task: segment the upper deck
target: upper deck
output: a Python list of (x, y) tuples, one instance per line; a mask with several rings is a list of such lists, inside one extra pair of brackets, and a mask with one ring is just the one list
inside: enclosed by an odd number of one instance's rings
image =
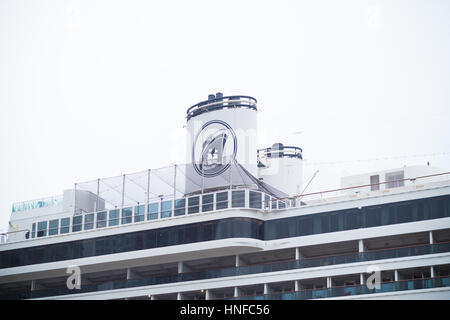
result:
[[(320, 206), (329, 205), (336, 207), (343, 203), (367, 199), (382, 199), (389, 195), (402, 194), (409, 194), (415, 191), (439, 188), (450, 186), (450, 172), (438, 174), (414, 177), (400, 180), (391, 188), (379, 188), (383, 185), (392, 185), (392, 181), (374, 184), (362, 185), (298, 195), (292, 197), (280, 198), (246, 185), (228, 187), (215, 191), (204, 192), (200, 194), (180, 197), (175, 194), (163, 196), (156, 198), (149, 198), (143, 203), (138, 202), (133, 205), (123, 200), (120, 201), (125, 205), (106, 208), (104, 202), (100, 205), (100, 196), (88, 191), (90, 196), (93, 210), (82, 211), (75, 203), (72, 207), (53, 202), (57, 207), (51, 208), (45, 206), (25, 211), (13, 211), (10, 231), (2, 237), (2, 246), (14, 243), (32, 242), (39, 239), (48, 238), (56, 239), (72, 234), (82, 234), (97, 230), (115, 230), (112, 232), (120, 232), (117, 228), (160, 221), (165, 225), (169, 226), (174, 219), (184, 217), (194, 221), (196, 216), (204, 216), (211, 220), (221, 215), (213, 215), (231, 210), (247, 212), (247, 216), (265, 220), (300, 214), (297, 209), (302, 208), (303, 213), (309, 208), (316, 208), (316, 212), (321, 212)], [(42, 213), (37, 215), (32, 212), (37, 210)], [(191, 223), (185, 218), (182, 223)], [(77, 198), (74, 192), (72, 198)], [(97, 187), (101, 183), (97, 180)]]

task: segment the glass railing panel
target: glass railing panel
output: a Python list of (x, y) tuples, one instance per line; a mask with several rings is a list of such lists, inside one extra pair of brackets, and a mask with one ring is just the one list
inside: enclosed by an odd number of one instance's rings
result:
[(446, 243), (442, 243), (434, 244), (433, 243), (430, 254), (431, 253), (438, 253), (449, 252), (450, 250), (450, 242)]
[(398, 290), (398, 286), (397, 283), (391, 282), (393, 283), (381, 283), (379, 289), (375, 289), (374, 291), (381, 292), (387, 292), (396, 291)]
[(63, 200), (63, 196), (61, 194), (60, 196), (56, 196), (42, 199), (26, 201), (18, 203), (14, 203), (12, 207), (12, 212), (16, 212), (29, 210), (46, 207), (59, 205), (62, 204)]
[(343, 296), (355, 295), (358, 294), (358, 287), (352, 286), (348, 286), (350, 287), (344, 287), (343, 290)]
[(325, 298), (329, 296), (328, 294), (328, 290), (326, 289), (317, 289), (310, 292), (312, 293), (311, 296), (312, 299)]
[[(442, 277), (444, 278), (420, 279), (387, 283), (382, 283), (380, 289), (368, 289), (366, 285), (360, 286), (349, 286), (343, 287), (325, 288), (284, 293), (278, 293), (267, 295), (241, 297), (237, 299), (283, 299), (287, 300), (294, 299), (316, 299), (330, 297), (389, 292), (407, 290), (413, 290), (446, 286), (450, 286), (450, 277)], [(176, 282), (187, 281), (192, 281), (223, 276), (234, 276), (233, 268), (227, 268), (225, 269), (204, 271), (164, 276), (146, 279), (138, 279), (118, 281), (92, 285), (84, 285), (81, 290), (77, 290), (77, 293), (95, 291), (111, 290), (116, 289)], [(59, 288), (55, 289), (50, 289), (34, 291), (31, 293), (34, 297), (70, 294), (75, 292), (66, 288)]]

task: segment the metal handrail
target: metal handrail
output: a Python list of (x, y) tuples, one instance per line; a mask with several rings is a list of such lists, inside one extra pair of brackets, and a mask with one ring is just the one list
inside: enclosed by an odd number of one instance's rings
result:
[[(235, 107), (245, 107), (257, 110), (256, 106), (257, 100), (250, 96), (246, 96), (241, 95), (237, 96), (227, 96), (203, 101), (196, 104), (192, 106), (186, 111), (187, 115), (187, 119), (188, 121), (191, 117), (207, 111), (210, 111), (209, 108), (216, 107), (212, 110), (216, 110), (220, 108)], [(241, 100), (243, 99), (249, 99), (247, 100)]]
[(294, 195), (289, 197), (279, 198), (275, 198), (278, 200), (285, 200), (290, 199), (301, 198), (307, 196), (323, 194), (333, 192), (346, 190), (357, 189), (367, 187), (383, 185), (385, 184), (405, 181), (409, 181), (414, 182), (418, 179), (420, 179), (432, 177), (445, 175), (450, 174), (450, 172), (445, 172), (443, 173), (435, 174), (415, 177), (413, 178), (408, 178), (396, 180), (381, 182), (372, 184), (368, 184), (350, 187), (341, 188), (323, 191), (316, 192), (305, 194)]
[(282, 157), (296, 157), (302, 159), (302, 154), (303, 150), (301, 148), (293, 146), (284, 146), (280, 149), (275, 149), (271, 147), (267, 148), (259, 149), (257, 151), (257, 155), (258, 159), (261, 156), (259, 152), (263, 152), (262, 156), (274, 157), (272, 156), (274, 155), (280, 157), (279, 155), (282, 154), (281, 158)]

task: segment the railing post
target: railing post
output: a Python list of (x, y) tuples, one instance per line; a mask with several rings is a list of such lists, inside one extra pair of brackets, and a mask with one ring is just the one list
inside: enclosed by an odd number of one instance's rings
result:
[(124, 205), (125, 189), (125, 176), (127, 175), (123, 174), (122, 192), (121, 206), (123, 209)]
[(364, 240), (360, 239), (358, 242), (358, 249), (359, 253), (363, 253), (363, 252), (367, 251), (367, 248), (364, 243)]
[[(202, 187), (201, 194), (205, 193), (204, 192), (204, 159), (202, 154), (202, 163), (201, 161), (202, 165)], [(203, 140), (203, 130), (202, 132), (202, 142)]]
[(144, 220), (147, 220), (148, 214), (149, 199), (150, 187), (150, 181), (151, 169), (148, 169), (147, 185), (146, 200), (145, 204), (144, 215), (145, 215)]
[(98, 178), (97, 183), (97, 195), (95, 209), (94, 211), (97, 212), (98, 210), (99, 202), (99, 198), (100, 182), (100, 178)]
[(74, 210), (74, 214), (75, 216), (77, 212), (76, 208), (77, 202), (77, 183), (75, 183), (74, 186), (74, 206), (73, 204)]
[(301, 290), (301, 285), (299, 280), (295, 280), (294, 283), (294, 291), (296, 291), (296, 292)]
[(298, 260), (304, 257), (302, 253), (301, 252), (299, 247), (296, 247), (295, 250), (295, 259)]
[(232, 172), (233, 162), (234, 161), (230, 160), (230, 170), (229, 181), (230, 179), (229, 183), (230, 187), (229, 187), (231, 191), (232, 189)]
[(242, 266), (243, 264), (240, 256), (238, 255), (236, 255), (235, 258), (235, 267), (237, 268)]
[(175, 203), (176, 195), (176, 176), (177, 166), (175, 163), (174, 168), (174, 188), (173, 193), (174, 195), (173, 194), (174, 201)]
[(266, 295), (272, 293), (272, 290), (269, 284), (265, 283), (264, 286), (264, 295)]

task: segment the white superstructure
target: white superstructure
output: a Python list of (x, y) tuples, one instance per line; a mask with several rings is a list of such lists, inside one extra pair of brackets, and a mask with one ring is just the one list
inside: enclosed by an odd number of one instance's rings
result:
[[(74, 189), (64, 191), (63, 195), (13, 204), (8, 234), (3, 234), (0, 249), (0, 298), (11, 299), (450, 299), (450, 174), (444, 170), (427, 166), (404, 167), (342, 178), (342, 189), (305, 194), (302, 178), (302, 149), (278, 143), (269, 148), (256, 150), (256, 135), (250, 139), (247, 133), (256, 130), (257, 99), (246, 96), (225, 97), (219, 93), (188, 109), (188, 163), (74, 184)], [(68, 267), (80, 267), (80, 287), (67, 287)], [(374, 289), (367, 284), (375, 273), (377, 281)]]

